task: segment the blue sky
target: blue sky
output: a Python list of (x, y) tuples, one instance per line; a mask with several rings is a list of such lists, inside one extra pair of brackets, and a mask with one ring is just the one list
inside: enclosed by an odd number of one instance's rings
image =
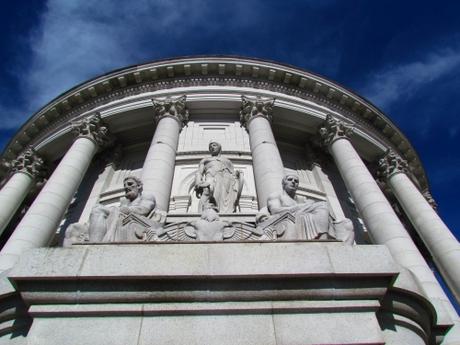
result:
[(231, 54), (269, 59), (302, 67), (323, 75), (359, 93), (385, 112), (400, 128), (412, 142), (424, 163), (440, 213), (450, 228), (459, 236), (460, 224), (458, 194), (460, 182), (460, 156), (456, 151), (460, 145), (460, 20), (460, 1), (428, 2), (420, 1), (298, 0), (271, 1), (267, 0), (224, 1), (188, 0), (153, 0), (127, 1), (105, 0), (50, 0), (46, 1), (11, 1), (3, 3), (0, 18), (0, 148), (4, 147), (17, 128), (34, 112), (58, 95), (76, 84), (116, 68), (167, 57), (202, 54)]

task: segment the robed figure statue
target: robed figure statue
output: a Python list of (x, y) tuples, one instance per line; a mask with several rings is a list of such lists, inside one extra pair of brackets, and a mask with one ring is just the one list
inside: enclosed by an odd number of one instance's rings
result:
[(235, 213), (243, 186), (244, 181), (241, 172), (234, 169), (232, 162), (227, 158), (221, 155), (222, 146), (217, 142), (213, 141), (209, 143), (209, 151), (212, 156), (203, 158), (199, 164), (198, 170), (195, 177), (195, 188), (196, 196), (200, 199), (199, 208), (199, 213), (208, 208), (212, 208), (221, 213)]

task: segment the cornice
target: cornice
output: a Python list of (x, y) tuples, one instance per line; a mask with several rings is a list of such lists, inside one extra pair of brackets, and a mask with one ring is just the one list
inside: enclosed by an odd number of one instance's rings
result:
[(394, 124), (377, 108), (361, 97), (334, 82), (313, 73), (289, 66), (261, 60), (233, 57), (216, 57), (212, 56), (171, 59), (153, 62), (121, 69), (101, 76), (79, 85), (64, 93), (49, 103), (36, 113), (21, 127), (5, 149), (3, 156), (6, 160), (13, 158), (28, 145), (35, 146), (44, 138), (65, 127), (72, 121), (95, 108), (113, 101), (144, 93), (180, 87), (203, 86), (207, 85), (245, 87), (262, 90), (269, 90), (313, 101), (334, 109), (352, 124), (374, 135), (402, 156), (407, 161), (422, 187), (427, 187), (427, 180), (419, 158), (408, 140)]

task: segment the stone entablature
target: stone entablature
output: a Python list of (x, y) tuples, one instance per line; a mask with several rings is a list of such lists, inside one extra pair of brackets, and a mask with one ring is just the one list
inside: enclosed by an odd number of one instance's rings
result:
[(155, 62), (118, 71), (93, 80), (71, 90), (50, 103), (32, 117), (22, 129), (12, 140), (4, 152), (4, 158), (12, 159), (28, 145), (36, 146), (43, 138), (63, 129), (75, 118), (102, 105), (115, 100), (174, 87), (218, 86), (241, 87), (270, 90), (287, 95), (309, 100), (328, 107), (350, 119), (387, 146), (398, 150), (409, 163), (422, 189), (427, 187), (426, 178), (421, 164), (411, 144), (390, 120), (376, 108), (358, 96), (330, 81), (312, 73), (273, 63), (248, 58), (203, 57), (201, 58), (186, 58)]

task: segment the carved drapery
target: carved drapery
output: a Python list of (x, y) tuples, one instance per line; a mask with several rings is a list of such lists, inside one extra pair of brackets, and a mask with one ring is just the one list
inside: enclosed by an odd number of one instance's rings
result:
[(352, 126), (348, 125), (341, 121), (336, 119), (331, 115), (327, 114), (325, 121), (319, 128), (319, 134), (322, 141), (323, 145), (329, 146), (335, 141), (339, 139), (345, 138), (349, 139), (354, 133), (354, 129)]
[(163, 100), (156, 99), (152, 99), (154, 114), (154, 118), (157, 123), (164, 117), (170, 117), (174, 118), (179, 121), (182, 126), (185, 126), (188, 121), (189, 117), (189, 112), (186, 106), (186, 95), (175, 98), (169, 97)]
[(240, 121), (242, 125), (246, 127), (249, 120), (257, 116), (261, 116), (265, 118), (270, 122), (272, 122), (273, 104), (274, 106), (275, 99), (271, 98), (254, 97), (242, 96), (242, 103), (240, 113)]

